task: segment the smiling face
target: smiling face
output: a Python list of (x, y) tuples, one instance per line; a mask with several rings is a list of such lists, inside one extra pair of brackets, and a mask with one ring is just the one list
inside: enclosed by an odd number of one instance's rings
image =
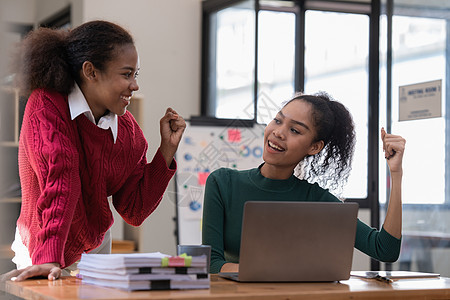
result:
[(139, 89), (136, 78), (139, 70), (139, 64), (137, 52), (133, 44), (126, 44), (128, 45), (118, 46), (114, 58), (106, 66), (105, 70), (101, 71), (97, 69), (87, 61), (83, 67), (83, 71), (87, 79), (83, 92), (97, 122), (100, 117), (104, 115), (109, 111), (118, 115), (123, 115), (126, 111), (126, 109), (130, 102), (133, 92)]
[(261, 170), (262, 174), (268, 178), (281, 179), (285, 179), (292, 175), (295, 166), (308, 155), (316, 155), (323, 147), (323, 141), (315, 141), (316, 132), (312, 119), (312, 106), (299, 98), (288, 103), (266, 127), (264, 135), (264, 147), (263, 158), (265, 162)]

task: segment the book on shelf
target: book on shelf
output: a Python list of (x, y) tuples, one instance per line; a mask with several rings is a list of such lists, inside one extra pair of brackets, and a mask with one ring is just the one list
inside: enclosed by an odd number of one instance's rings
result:
[(123, 289), (131, 291), (135, 290), (172, 289), (200, 289), (209, 288), (210, 284), (209, 274), (207, 272), (207, 256), (188, 256), (184, 254), (179, 256), (171, 256), (158, 252), (153, 253), (111, 254), (83, 254), (78, 266), (79, 272), (78, 276), (82, 279), (84, 283)]

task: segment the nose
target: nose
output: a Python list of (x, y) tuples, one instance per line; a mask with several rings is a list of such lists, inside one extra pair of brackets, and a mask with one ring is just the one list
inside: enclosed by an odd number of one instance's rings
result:
[(130, 84), (129, 88), (130, 88), (131, 91), (137, 91), (139, 90), (139, 86), (137, 82), (137, 79), (134, 78)]
[(282, 139), (280, 140), (284, 140), (285, 136), (283, 129), (283, 127), (279, 127), (273, 130), (273, 135), (277, 138)]

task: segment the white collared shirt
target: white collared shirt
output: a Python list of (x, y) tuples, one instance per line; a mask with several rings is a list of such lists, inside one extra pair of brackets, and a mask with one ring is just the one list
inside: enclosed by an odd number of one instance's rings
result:
[[(75, 83), (74, 89), (72, 91), (68, 96), (69, 109), (71, 114), (71, 119), (73, 120), (80, 115), (83, 114), (93, 123), (95, 124), (95, 120), (92, 112), (79, 86)], [(111, 128), (112, 136), (113, 134), (114, 143), (116, 142), (118, 131), (118, 116), (110, 111), (107, 115), (101, 117), (97, 125), (100, 128), (105, 129)]]

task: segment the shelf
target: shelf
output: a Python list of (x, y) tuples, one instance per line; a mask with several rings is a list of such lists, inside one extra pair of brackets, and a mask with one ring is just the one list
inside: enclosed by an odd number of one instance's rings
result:
[(12, 197), (10, 198), (4, 198), (0, 199), (0, 204), (3, 203), (21, 203), (21, 201), (22, 201), (20, 197)]
[(0, 146), (7, 147), (17, 147), (19, 146), (19, 142), (11, 141), (1, 141), (0, 144)]
[(9, 147), (17, 147), (19, 138), (20, 126), (22, 115), (22, 110), (25, 106), (20, 104), (20, 98), (17, 89), (11, 87), (5, 86), (1, 86), (0, 92), (1, 91), (0, 95), (1, 101), (0, 120), (1, 136), (0, 134), (1, 145)]
[(126, 240), (117, 240), (113, 239), (112, 242), (112, 243), (111, 253), (131, 253), (135, 252), (135, 243), (134, 241)]
[(0, 90), (4, 92), (13, 94), (17, 95), (18, 93), (18, 89), (11, 86), (7, 86), (4, 85), (0, 86)]

